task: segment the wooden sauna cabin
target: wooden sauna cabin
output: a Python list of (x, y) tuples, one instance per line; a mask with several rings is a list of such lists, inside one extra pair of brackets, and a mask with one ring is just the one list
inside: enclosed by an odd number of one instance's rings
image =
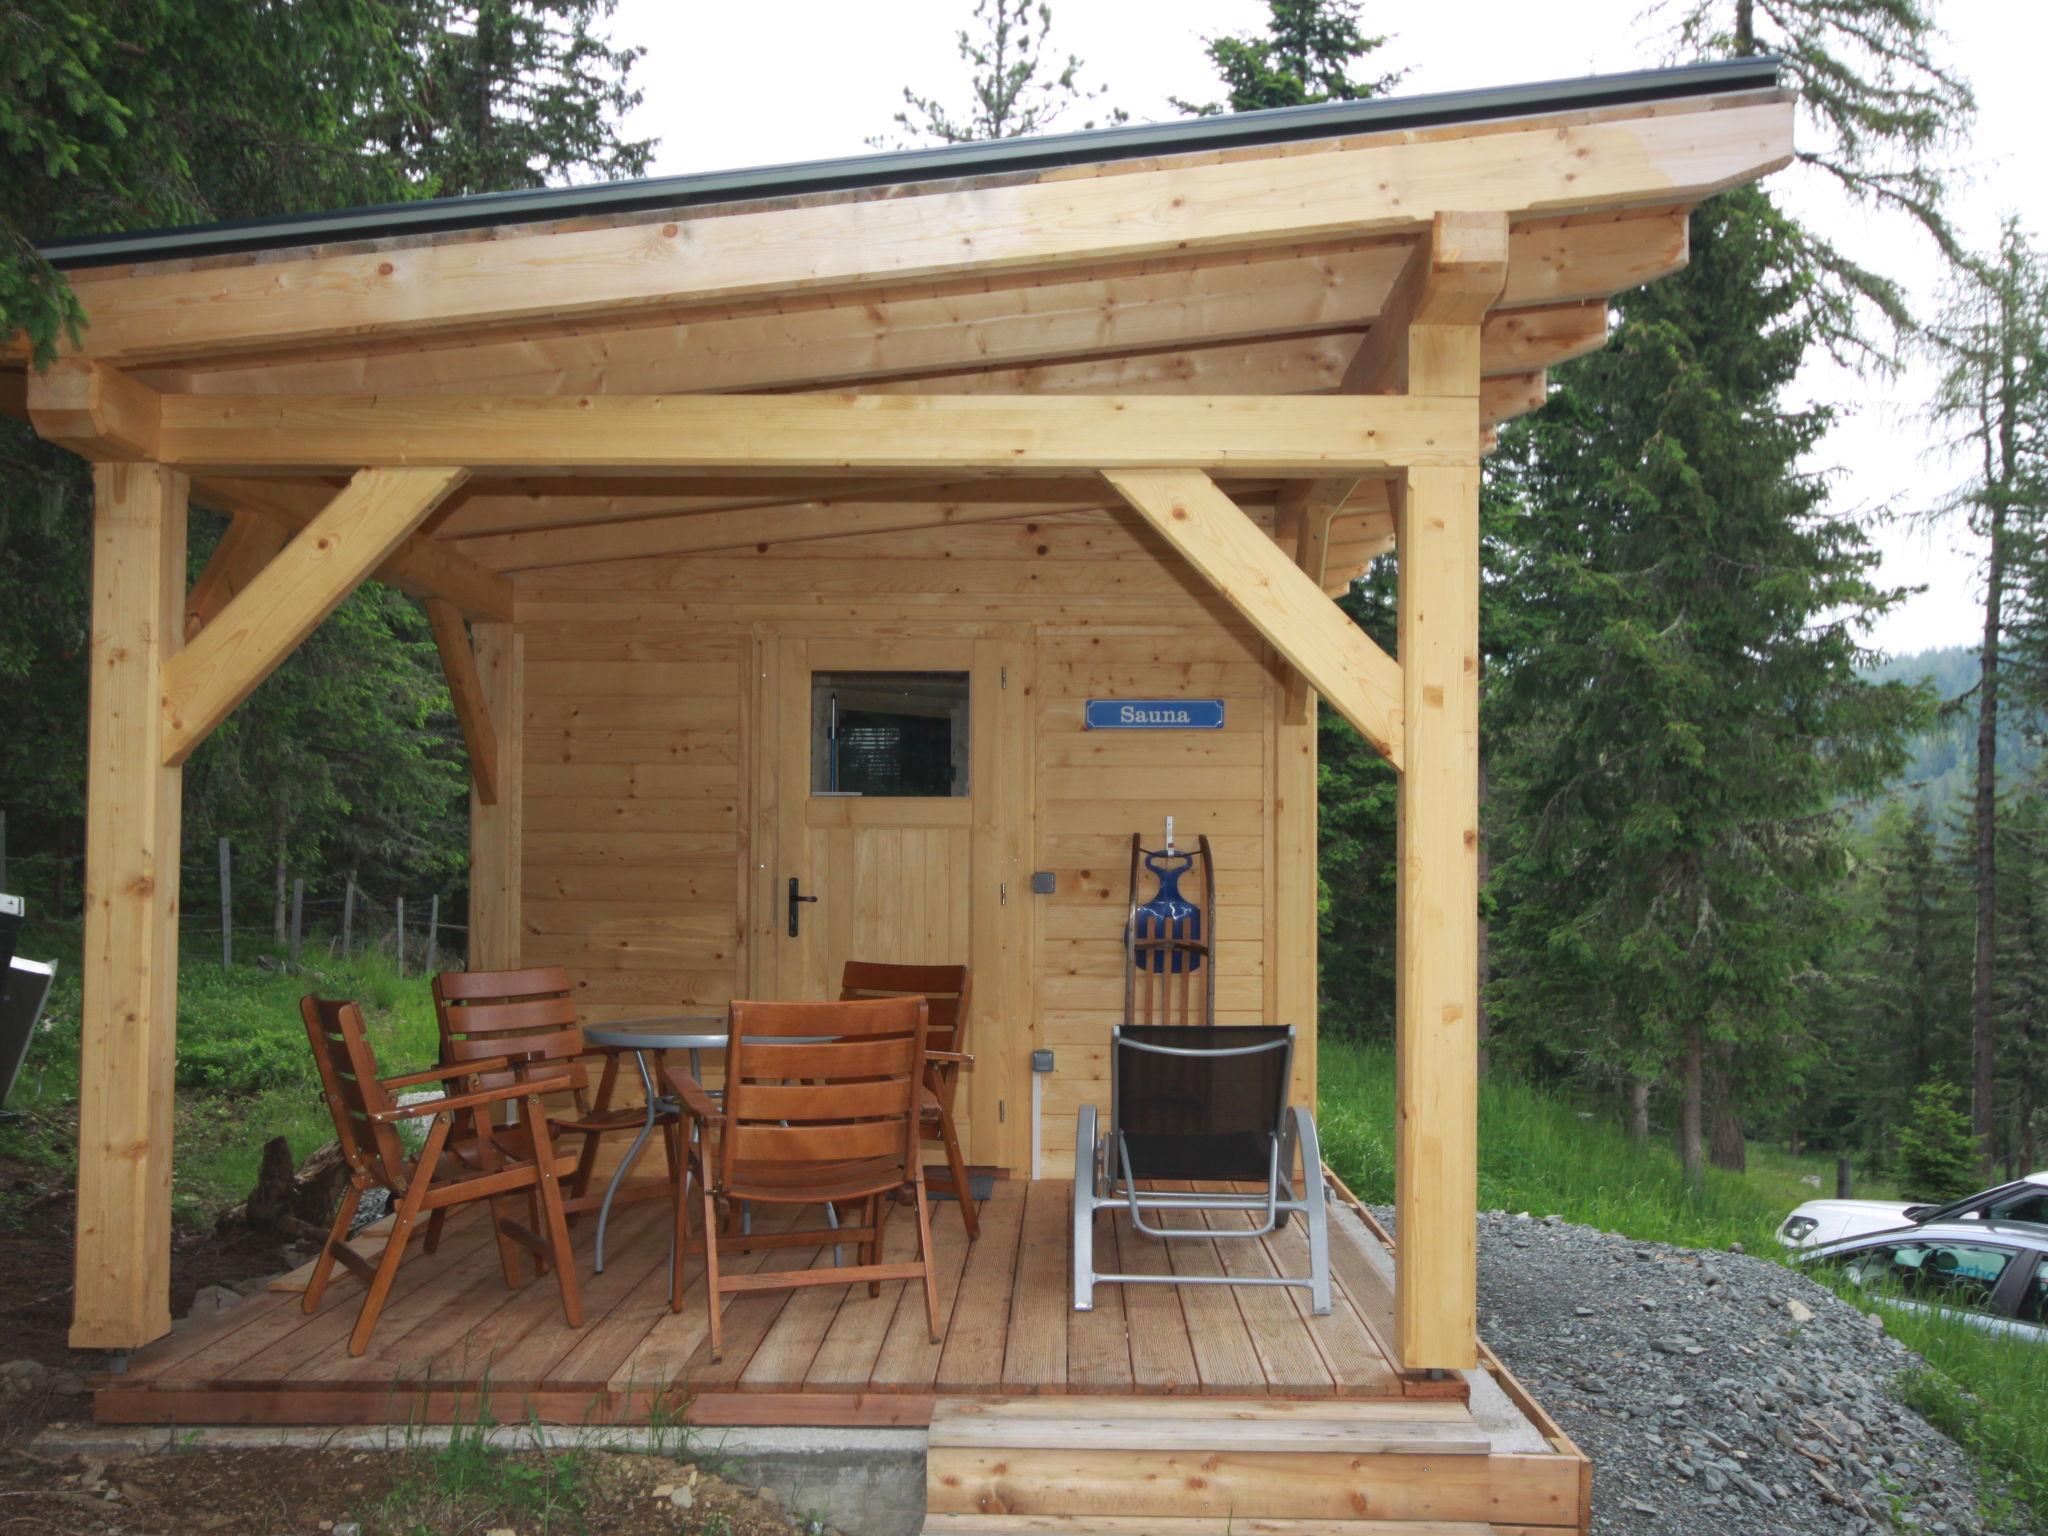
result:
[[(794, 1306), (768, 1318), (729, 1381), (692, 1376), (693, 1344), (631, 1294), (581, 1346), (528, 1319), (519, 1358), (538, 1411), (573, 1421), (641, 1412), (642, 1371), (690, 1382), (699, 1415), (725, 1390), (727, 1422), (931, 1422), (964, 1394), (1069, 1392), (1442, 1405), (1497, 1379), (1536, 1437), (1525, 1468), (1489, 1478), (1465, 1417), (1432, 1443), (1460, 1469), (1373, 1494), (1373, 1510), (1534, 1530), (1583, 1522), (1582, 1467), (1475, 1339), (1478, 485), (1496, 427), (1543, 402), (1547, 368), (1602, 344), (1609, 297), (1682, 266), (1691, 205), (1789, 160), (1795, 109), (1768, 59), (1451, 95), (1364, 101), (733, 173), (479, 197), (53, 244), (91, 326), (50, 370), (0, 372), (0, 399), (95, 464), (97, 497), (76, 1345), (137, 1354), (100, 1395), (105, 1418), (371, 1418), (420, 1412), (390, 1368), (351, 1378), (277, 1307), (145, 1348), (166, 1333), (181, 762), (360, 581), (378, 578), (424, 598), (436, 628), (473, 767), (472, 964), (566, 964), (591, 1022), (828, 994), (844, 958), (966, 962), (975, 976), (967, 1157), (999, 1175), (984, 1232), (950, 1279), (974, 1337), (897, 1360), (886, 1325)], [(1108, 1030), (1121, 1016), (1129, 838), (1205, 835), (1214, 854), (1217, 1017), (1295, 1024), (1300, 1098), (1313, 1101), (1316, 1069), (1316, 712), (1339, 711), (1400, 774), (1397, 1248), (1353, 1213), (1341, 1272), (1351, 1333), (1324, 1338), (1296, 1308), (1160, 1287), (1084, 1316), (1063, 1304), (1063, 1205), (1077, 1105), (1102, 1099)], [(934, 1519), (1050, 1510), (1048, 1488), (1093, 1486), (1040, 1450), (1038, 1495), (989, 1469), (990, 1448), (1033, 1445), (1028, 1419), (952, 1450)], [(1370, 642), (1331, 601), (1378, 555), (1400, 552), (1397, 654)], [(1214, 729), (1090, 729), (1089, 701), (1216, 701)], [(1329, 1517), (1327, 1487), (1267, 1470), (1232, 1509)], [(208, 569), (184, 590), (186, 512), (193, 502), (233, 518)]]

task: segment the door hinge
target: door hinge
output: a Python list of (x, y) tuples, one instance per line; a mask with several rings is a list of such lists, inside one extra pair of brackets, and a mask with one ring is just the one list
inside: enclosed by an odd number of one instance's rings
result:
[(1007, 906), (1007, 888), (1006, 883), (999, 882), (999, 905)]

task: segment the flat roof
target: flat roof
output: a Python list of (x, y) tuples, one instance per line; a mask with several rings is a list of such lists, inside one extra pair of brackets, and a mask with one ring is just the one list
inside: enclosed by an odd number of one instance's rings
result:
[(494, 193), (133, 232), (65, 237), (40, 243), (39, 249), (56, 267), (67, 268), (204, 256), (783, 197), (1387, 131), (1776, 87), (1781, 63), (1776, 57), (1758, 57), (1475, 90), (1337, 102), (1049, 135), (707, 173)]

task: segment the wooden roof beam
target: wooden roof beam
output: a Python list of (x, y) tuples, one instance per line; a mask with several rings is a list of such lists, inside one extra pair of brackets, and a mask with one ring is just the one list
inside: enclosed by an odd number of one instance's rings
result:
[(794, 396), (514, 397), (162, 397), (161, 460), (169, 465), (214, 470), (460, 463), (474, 470), (533, 468), (750, 468), (843, 473), (898, 470), (1036, 472), (1117, 468), (1196, 468), (1279, 476), (1358, 472), (1416, 464), (1466, 461), (1476, 450), (1476, 415), (1470, 402), (1421, 396), (1353, 398), (1086, 396), (798, 395)]
[(1161, 255), (1256, 249), (1415, 231), (1441, 209), (1505, 208), (1525, 217), (1690, 202), (1788, 163), (1792, 153), (1793, 101), (1781, 92), (1749, 92), (1586, 114), (1583, 118), (1376, 138), (1319, 152), (1185, 162), (1108, 175), (947, 187), (941, 193), (689, 213), (666, 222), (565, 229), (193, 270), (75, 275), (74, 287), (92, 322), (82, 352), (108, 362), (306, 346), (337, 339), (536, 321), (646, 307), (682, 307), (777, 293), (873, 291), (944, 275), (1040, 272)]
[[(359, 348), (324, 358), (254, 360), (164, 377), (164, 389), (200, 393), (482, 393), (537, 394), (709, 392), (860, 385), (969, 367), (991, 368), (1363, 328), (1378, 314), (1407, 254), (1406, 241), (1378, 241), (1342, 249), (1276, 253), (1209, 263), (1150, 264), (1112, 276), (1087, 276), (957, 291), (911, 293), (842, 304), (663, 317), (642, 315), (636, 325), (554, 334), (449, 338), (460, 345), (380, 351)], [(1681, 208), (1565, 225), (1543, 220), (1512, 231), (1504, 306), (1554, 306), (1590, 302), (1671, 272), (1686, 260), (1687, 219)]]
[(96, 461), (146, 462), (155, 460), (160, 417), (158, 392), (112, 368), (82, 358), (56, 360), (45, 373), (28, 373), (25, 382), (25, 405), (31, 425), (44, 440)]

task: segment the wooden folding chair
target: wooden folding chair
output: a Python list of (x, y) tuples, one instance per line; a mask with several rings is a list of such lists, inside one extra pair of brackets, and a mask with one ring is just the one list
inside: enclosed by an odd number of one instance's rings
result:
[(840, 999), (852, 1000), (923, 995), (930, 1007), (927, 1062), (920, 1108), (923, 1140), (942, 1142), (949, 1172), (947, 1184), (930, 1186), (937, 1192), (949, 1193), (959, 1205), (969, 1240), (978, 1238), (978, 1217), (952, 1112), (962, 1067), (973, 1062), (973, 1056), (964, 1053), (971, 1010), (971, 982), (968, 968), (960, 965), (900, 965), (848, 960), (842, 972)]
[[(610, 1109), (619, 1063), (618, 1053), (607, 1053), (593, 1103), (584, 1059), (588, 1053), (572, 998), (573, 988), (566, 967), (554, 966), (502, 971), (443, 972), (434, 978), (433, 989), (444, 1063), (471, 1063), (503, 1057), (513, 1065), (505, 1072), (482, 1079), (489, 1086), (538, 1071), (562, 1078), (572, 1102), (570, 1113), (549, 1120), (553, 1135), (582, 1139), (563, 1209), (571, 1216), (600, 1206), (604, 1194), (589, 1189), (605, 1135), (636, 1135), (646, 1122), (640, 1109)], [(668, 1197), (667, 1181), (641, 1180), (621, 1188), (616, 1203)]]
[[(677, 1184), (671, 1306), (681, 1309), (683, 1256), (689, 1252), (690, 1182), (698, 1190), (712, 1359), (722, 1353), (722, 1303), (732, 1293), (867, 1281), (871, 1298), (884, 1280), (921, 1280), (932, 1343), (939, 1342), (938, 1302), (922, 1163), (919, 1107), (929, 1008), (922, 996), (870, 1001), (795, 1003), (733, 1002), (722, 1106), (693, 1077), (665, 1065), (663, 1076), (696, 1133), (684, 1139), (693, 1177)], [(733, 1214), (741, 1203), (859, 1207), (862, 1224), (757, 1233), (719, 1230), (719, 1204)], [(720, 1272), (720, 1249), (823, 1246), (855, 1243), (861, 1260), (849, 1266), (727, 1274)], [(886, 1263), (881, 1260), (884, 1228), (899, 1192), (913, 1195), (918, 1237), (917, 1261)]]
[[(428, 1251), (438, 1242), (438, 1220), (448, 1209), (488, 1199), (507, 1288), (518, 1287), (517, 1246), (530, 1249), (540, 1270), (553, 1263), (568, 1324), (581, 1326), (581, 1308), (558, 1181), (573, 1163), (554, 1154), (541, 1096), (568, 1088), (567, 1076), (526, 1078), (478, 1089), (470, 1080), (479, 1073), (503, 1073), (510, 1064), (501, 1057), (380, 1079), (358, 1005), (306, 996), (300, 1007), (351, 1180), (302, 1300), (307, 1314), (317, 1310), (337, 1261), (364, 1281), (369, 1289), (349, 1342), (350, 1354), (363, 1355), (421, 1215), (429, 1214)], [(346, 1241), (363, 1193), (380, 1186), (391, 1194), (394, 1216), (381, 1259), (372, 1267)], [(530, 1193), (541, 1215), (544, 1237), (504, 1214), (502, 1200)], [(407, 1119), (432, 1118), (418, 1157), (408, 1161), (396, 1128)], [(520, 1102), (525, 1133), (510, 1138), (490, 1125), (492, 1107)], [(449, 1096), (409, 1105), (396, 1103), (397, 1091), (442, 1081), (455, 1090)], [(457, 1119), (475, 1125), (477, 1142), (457, 1155)]]

